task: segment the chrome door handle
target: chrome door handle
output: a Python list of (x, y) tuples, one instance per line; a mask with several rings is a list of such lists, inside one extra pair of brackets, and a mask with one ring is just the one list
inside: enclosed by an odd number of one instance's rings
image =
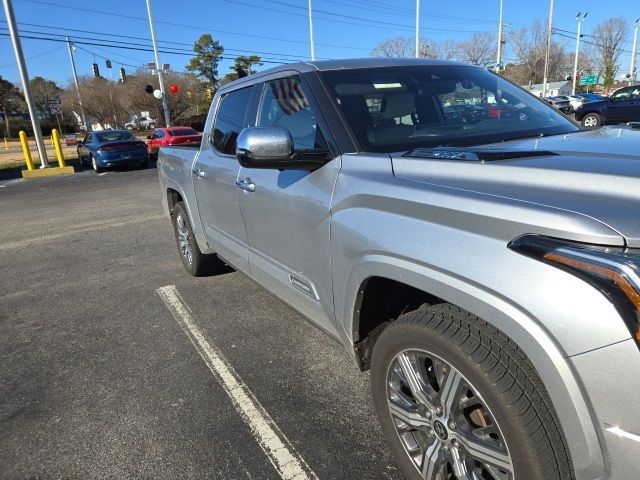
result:
[(236, 183), (237, 187), (245, 191), (250, 192), (254, 192), (255, 190), (255, 183), (254, 183), (249, 179), (245, 179), (247, 180), (240, 181), (236, 181)]
[(202, 170), (198, 168), (192, 170), (192, 173), (199, 178), (205, 178), (206, 174), (205, 171)]

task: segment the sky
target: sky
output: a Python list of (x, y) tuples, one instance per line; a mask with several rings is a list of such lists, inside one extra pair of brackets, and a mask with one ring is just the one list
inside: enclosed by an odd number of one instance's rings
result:
[[(66, 43), (30, 38), (35, 36), (61, 40), (68, 34), (76, 43), (76, 67), (79, 75), (90, 75), (94, 57), (103, 76), (110, 77), (104, 63), (107, 57), (113, 62), (113, 77), (117, 78), (120, 66), (132, 73), (138, 67), (154, 61), (153, 52), (143, 50), (150, 49), (150, 33), (145, 0), (110, 0), (106, 2), (88, 2), (84, 0), (12, 0), (30, 78), (41, 76), (65, 85), (73, 78)], [(259, 69), (310, 58), (307, 0), (151, 0), (160, 50), (161, 63), (169, 63), (174, 71), (183, 71), (191, 55), (193, 42), (203, 33), (209, 33), (225, 47), (225, 58), (218, 68), (221, 76), (228, 72), (234, 56), (259, 54), (265, 62)], [(315, 52), (316, 59), (366, 57), (377, 43), (387, 38), (399, 36), (413, 36), (415, 31), (415, 0), (312, 0), (314, 15)], [(466, 0), (444, 1), (421, 0), (421, 38), (439, 40), (468, 38), (475, 32), (497, 32), (499, 0)], [(617, 16), (627, 17), (630, 29), (622, 60), (622, 72), (628, 72), (633, 39), (632, 23), (640, 14), (640, 2), (636, 0), (585, 0), (579, 1), (555, 0), (554, 27), (575, 33), (577, 8), (589, 13), (583, 25), (583, 32), (589, 34), (602, 19)], [(503, 0), (507, 32), (528, 25), (535, 19), (547, 20), (549, 1)], [(0, 76), (19, 85), (19, 76), (3, 10), (0, 14)], [(571, 51), (575, 49), (575, 40), (555, 37)], [(506, 60), (513, 60), (507, 35)]]

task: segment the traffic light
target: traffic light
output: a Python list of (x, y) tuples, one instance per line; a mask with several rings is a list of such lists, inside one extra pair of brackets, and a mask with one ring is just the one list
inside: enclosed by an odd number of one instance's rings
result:
[(211, 88), (207, 88), (206, 91), (206, 95), (207, 99), (211, 99), (212, 97), (212, 90)]
[(107, 69), (111, 69), (112, 67), (111, 61), (108, 59), (106, 59), (106, 67)]
[(92, 68), (93, 66), (93, 72), (94, 76), (99, 77), (100, 75), (99, 68), (97, 63), (93, 63)]
[(120, 79), (122, 83), (125, 83), (126, 79), (126, 73), (124, 68), (120, 68)]

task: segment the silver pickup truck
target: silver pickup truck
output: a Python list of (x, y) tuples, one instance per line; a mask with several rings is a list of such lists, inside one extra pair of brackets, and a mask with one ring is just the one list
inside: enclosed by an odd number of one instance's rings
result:
[(205, 275), (221, 261), (248, 275), (346, 347), (362, 370), (370, 370), (372, 394), (380, 423), (403, 473), (410, 479), (469, 480), (639, 479), (640, 447), (640, 132), (626, 126), (581, 132), (568, 118), (508, 81), (483, 69), (452, 62), (398, 59), (362, 59), (291, 64), (262, 72), (225, 85), (215, 94), (200, 149), (161, 148), (158, 169), (164, 209), (171, 218), (182, 263), (191, 275)]

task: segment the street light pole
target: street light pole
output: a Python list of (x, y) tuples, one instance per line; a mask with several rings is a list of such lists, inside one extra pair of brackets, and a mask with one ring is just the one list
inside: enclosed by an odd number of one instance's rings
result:
[(629, 86), (636, 82), (637, 76), (636, 71), (637, 67), (636, 65), (637, 43), (638, 31), (640, 24), (640, 17), (635, 22), (634, 39), (632, 51), (631, 63), (630, 70), (630, 77)]
[(19, 36), (12, 6), (10, 0), (3, 0), (3, 4), (10, 34), (22, 83), (24, 96), (26, 101), (35, 137), (37, 149), (42, 169), (49, 166), (41, 130), (37, 114), (37, 110), (30, 90), (29, 79)]
[(314, 34), (313, 29), (312, 8), (312, 4), (311, 0), (308, 0), (308, 5), (309, 27), (310, 41), (311, 57), (311, 61), (315, 61), (315, 57)]
[(496, 65), (495, 69), (496, 73), (500, 71), (500, 67), (502, 62), (501, 58), (502, 56), (502, 49), (503, 27), (503, 0), (500, 0), (499, 21), (498, 37), (497, 52)]
[(420, 5), (420, 0), (416, 0), (416, 26), (415, 31), (416, 29), (415, 36), (415, 58), (419, 58), (419, 27)]
[(88, 127), (85, 116), (80, 94), (79, 85), (74, 58), (72, 45), (69, 36), (66, 36), (66, 40), (68, 48), (72, 69), (74, 81), (80, 109), (83, 127), (85, 128), (85, 131), (88, 131)]
[(576, 17), (578, 24), (577, 30), (576, 43), (575, 57), (574, 62), (574, 69), (573, 82), (572, 95), (575, 95), (577, 86), (577, 76), (579, 52), (579, 46), (581, 35), (581, 31), (582, 23), (587, 16), (588, 12), (583, 13), (579, 11)]
[(548, 80), (548, 73), (550, 57), (550, 53), (552, 42), (553, 17), (554, 5), (554, 0), (550, 0), (550, 6), (548, 23), (547, 36), (546, 49), (544, 69), (543, 86), (542, 93), (542, 97), (546, 97)]
[(157, 44), (154, 24), (151, 7), (151, 0), (146, 0), (150, 29), (155, 57), (156, 67), (159, 79), (159, 88), (161, 92), (163, 109), (164, 111), (164, 116), (166, 127), (170, 127), (170, 120), (169, 111), (166, 93), (164, 85), (163, 74)]

